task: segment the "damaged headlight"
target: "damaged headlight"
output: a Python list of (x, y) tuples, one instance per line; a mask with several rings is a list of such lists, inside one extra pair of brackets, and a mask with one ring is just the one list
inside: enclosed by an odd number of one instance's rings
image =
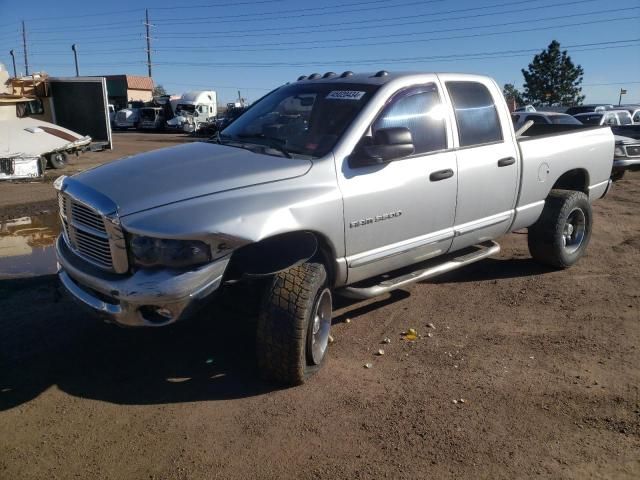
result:
[(211, 249), (209, 245), (204, 242), (195, 240), (183, 240), (161, 239), (144, 236), (132, 235), (130, 239), (130, 249), (134, 264), (140, 267), (157, 267), (180, 268), (204, 264), (212, 261)]

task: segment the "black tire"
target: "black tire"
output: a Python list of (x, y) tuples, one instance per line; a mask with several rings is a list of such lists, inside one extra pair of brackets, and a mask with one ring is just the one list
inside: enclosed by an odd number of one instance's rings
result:
[[(263, 377), (276, 383), (291, 386), (301, 384), (321, 367), (325, 360), (331, 319), (331, 293), (327, 285), (327, 275), (325, 267), (320, 263), (305, 263), (274, 275), (266, 290), (258, 320), (257, 331), (257, 357), (258, 367)], [(317, 310), (321, 307), (325, 312), (328, 301), (328, 326), (324, 315), (322, 334), (327, 336), (320, 356), (313, 357), (312, 339), (316, 314)], [(322, 342), (318, 341), (318, 352)]]
[(621, 180), (624, 176), (626, 172), (626, 170), (613, 170), (611, 174), (611, 180), (616, 181)]
[(56, 169), (62, 169), (67, 165), (68, 161), (68, 155), (64, 152), (55, 152), (48, 155), (48, 161), (51, 166)]
[(587, 195), (580, 191), (552, 190), (546, 200), (545, 206), (541, 215), (537, 222), (528, 229), (528, 245), (531, 255), (537, 262), (557, 268), (567, 268), (577, 262), (584, 253), (590, 240), (592, 228), (592, 211)]

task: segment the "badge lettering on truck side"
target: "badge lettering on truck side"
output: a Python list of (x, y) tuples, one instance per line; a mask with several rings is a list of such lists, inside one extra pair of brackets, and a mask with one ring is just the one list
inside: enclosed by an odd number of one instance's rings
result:
[(350, 228), (355, 228), (395, 218), (402, 216), (402, 210), (392, 212), (379, 215), (377, 215), (374, 217), (368, 217), (363, 219), (352, 221), (348, 224)]

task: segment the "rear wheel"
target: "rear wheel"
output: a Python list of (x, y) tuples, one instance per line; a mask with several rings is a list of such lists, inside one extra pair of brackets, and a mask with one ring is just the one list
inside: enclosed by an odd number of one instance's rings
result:
[(560, 190), (553, 190), (548, 196), (542, 213), (538, 221), (528, 229), (528, 247), (533, 258), (538, 262), (559, 268), (566, 268), (574, 264), (583, 255), (590, 240), (592, 225), (592, 211), (588, 198), (583, 192)]
[(327, 275), (325, 267), (320, 263), (309, 262), (289, 269), (275, 275), (267, 288), (258, 320), (257, 339), (257, 357), (259, 370), (268, 379), (284, 385), (299, 385), (320, 368), (324, 362), (328, 348), (332, 309), (332, 295), (327, 283)]
[(68, 162), (68, 158), (66, 152), (56, 152), (49, 154), (48, 159), (49, 163), (53, 168), (57, 169), (61, 169), (66, 166)]

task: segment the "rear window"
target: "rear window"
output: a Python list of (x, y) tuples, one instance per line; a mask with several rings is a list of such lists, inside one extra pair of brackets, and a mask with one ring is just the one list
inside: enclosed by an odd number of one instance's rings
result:
[(581, 115), (577, 118), (581, 123), (586, 124), (590, 124), (599, 125), (602, 118), (602, 114), (594, 114), (592, 115)]
[(461, 147), (491, 143), (503, 140), (501, 128), (496, 107), (489, 91), (484, 85), (476, 82), (447, 82), (447, 87), (453, 103), (458, 129), (459, 139)]
[(575, 118), (571, 116), (567, 115), (555, 115), (557, 116), (552, 116), (550, 117), (553, 124), (560, 124), (579, 125), (582, 123), (581, 122)]

